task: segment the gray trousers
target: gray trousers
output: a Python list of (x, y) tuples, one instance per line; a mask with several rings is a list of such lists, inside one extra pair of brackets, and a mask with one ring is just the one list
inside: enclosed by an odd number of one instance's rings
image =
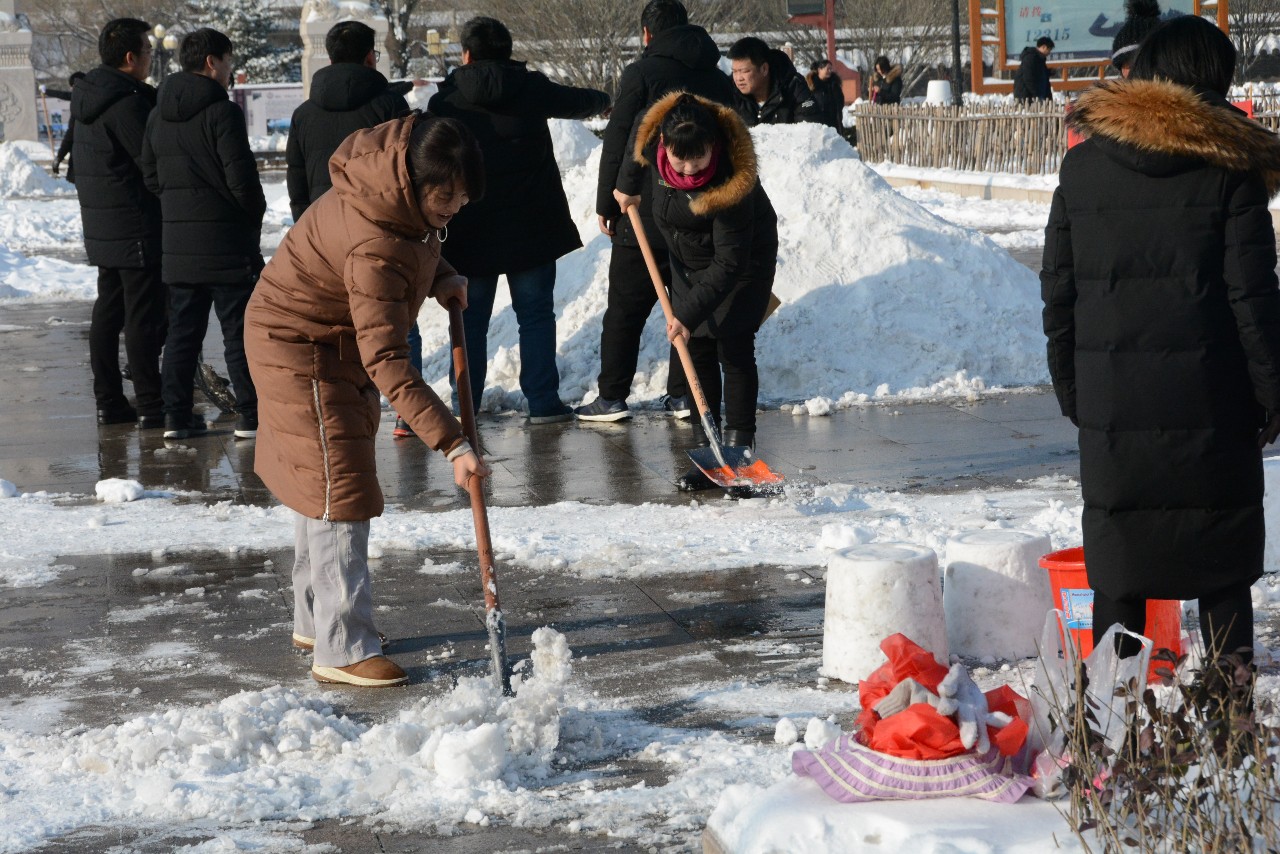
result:
[(294, 633), (315, 639), (314, 662), (317, 666), (342, 667), (383, 654), (373, 620), (370, 579), (367, 562), (370, 522), (328, 522), (309, 518), (295, 513), (295, 561), (293, 571), (294, 605)]

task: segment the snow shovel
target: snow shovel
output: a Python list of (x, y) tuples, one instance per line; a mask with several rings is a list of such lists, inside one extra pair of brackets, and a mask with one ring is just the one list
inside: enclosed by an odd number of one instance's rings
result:
[[(500, 606), (496, 583), (497, 579), (482, 481), (478, 478), (470, 478), (468, 489), (472, 510), (486, 611), (485, 623), (489, 639), (489, 647), (494, 679), (504, 695), (511, 696), (511, 673), (506, 652), (505, 619)], [(453, 368), (464, 434), (478, 457), (481, 453), (470, 386), (461, 304), (454, 299), (449, 306)]]
[[(729, 490), (746, 489), (755, 492), (778, 491), (784, 478), (770, 469), (765, 462), (755, 457), (750, 447), (723, 445), (693, 365), (686, 341), (679, 337), (674, 343), (680, 358), (709, 446), (690, 450), (688, 454), (692, 462), (716, 485)], [(670, 321), (674, 316), (670, 299), (663, 282), (636, 206), (632, 204), (627, 211), (666, 319)]]

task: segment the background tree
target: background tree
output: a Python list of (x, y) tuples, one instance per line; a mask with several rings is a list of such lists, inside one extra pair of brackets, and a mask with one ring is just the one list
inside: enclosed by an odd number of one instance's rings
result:
[(1230, 0), (1230, 36), (1238, 51), (1236, 81), (1240, 84), (1251, 79), (1255, 67), (1264, 56), (1262, 49), (1269, 36), (1280, 33), (1280, 0)]
[(901, 65), (904, 84), (904, 94), (909, 93), (929, 72), (932, 66), (950, 65), (949, 49), (951, 33), (950, 0), (842, 0), (843, 24), (852, 28), (852, 48), (862, 54), (864, 64), (862, 71), (867, 72), (877, 56), (887, 56), (893, 64)]

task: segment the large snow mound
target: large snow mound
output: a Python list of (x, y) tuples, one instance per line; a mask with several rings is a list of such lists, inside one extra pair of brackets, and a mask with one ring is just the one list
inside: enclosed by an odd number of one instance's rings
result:
[[(762, 179), (779, 215), (779, 263), (775, 292), (784, 305), (761, 329), (757, 341), (762, 403), (905, 391), (953, 380), (961, 371), (993, 387), (1047, 382), (1039, 320), (1039, 295), (1035, 275), (983, 235), (945, 222), (897, 192), (858, 158), (857, 153), (830, 128), (807, 124), (753, 129)], [(600, 145), (558, 123), (553, 129), (566, 191), (586, 249), (560, 259), (556, 292), (558, 357), (562, 399), (571, 403), (592, 395), (599, 367), (599, 337), (608, 291), (609, 239), (600, 233), (594, 209)], [(518, 330), (505, 288), (500, 288), (489, 335), (489, 366), (484, 406), (494, 409), (520, 408)], [(644, 335), (631, 403), (655, 401), (665, 390), (668, 350), (656, 307)], [(448, 391), (447, 315), (430, 302), (420, 317), (424, 337), (425, 375), (439, 391)], [(592, 145), (589, 157), (578, 159), (584, 145)]]
[(74, 193), (74, 186), (66, 181), (52, 176), (42, 166), (35, 164), (24, 148), (12, 143), (0, 144), (0, 197), (52, 195), (66, 195)]

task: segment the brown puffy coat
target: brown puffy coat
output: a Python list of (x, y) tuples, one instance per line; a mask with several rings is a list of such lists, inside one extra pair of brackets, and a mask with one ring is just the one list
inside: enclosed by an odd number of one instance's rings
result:
[(440, 243), (422, 214), (408, 174), (407, 151), (415, 117), (411, 116), (351, 134), (335, 153), (330, 166), (334, 189), (319, 198), (289, 233), (259, 279), (246, 313), (245, 347), (260, 403), (255, 470), (279, 501), (307, 517), (335, 521), (363, 521), (382, 514), (384, 500), (376, 477), (374, 440), (380, 419), (379, 391), (430, 447), (447, 453), (463, 441), (461, 426), (408, 362), (407, 331), (439, 281), (458, 275), (440, 256)]

